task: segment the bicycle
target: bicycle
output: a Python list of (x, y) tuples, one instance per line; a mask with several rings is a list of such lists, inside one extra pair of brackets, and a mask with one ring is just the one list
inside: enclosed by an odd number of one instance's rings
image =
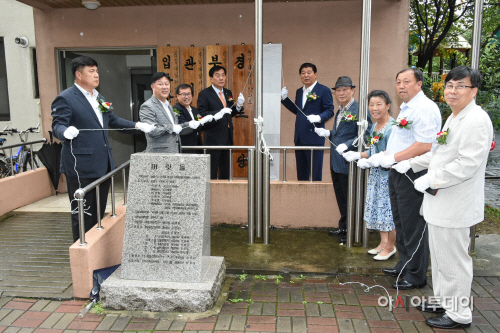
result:
[[(24, 171), (33, 170), (41, 166), (42, 164), (39, 159), (36, 151), (31, 152), (27, 145), (23, 145), (18, 148), (16, 155), (10, 157), (6, 157), (5, 152), (0, 157), (0, 161), (2, 161), (0, 168), (2, 171), (0, 178), (10, 175), (16, 174)], [(2, 131), (6, 136), (6, 133), (13, 135), (13, 133), (19, 133), (20, 138), (23, 143), (28, 141), (29, 133), (39, 133), (39, 123), (36, 127), (30, 127), (24, 131), (18, 132), (16, 128), (9, 129), (8, 126)], [(15, 167), (12, 173), (11, 165)]]
[[(10, 165), (7, 160), (5, 156), (5, 154), (0, 152), (0, 179), (5, 177), (9, 175), (10, 173)], [(1, 138), (1, 136), (6, 136), (7, 134), (6, 132), (2, 131), (0, 132), (0, 147), (3, 146), (3, 145), (6, 140), (7, 139)], [(7, 129), (7, 125), (3, 130)]]

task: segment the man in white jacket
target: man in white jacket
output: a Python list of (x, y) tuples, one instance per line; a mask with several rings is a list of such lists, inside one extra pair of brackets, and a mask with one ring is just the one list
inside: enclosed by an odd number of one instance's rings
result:
[[(493, 126), (487, 113), (474, 102), (481, 82), (481, 73), (464, 65), (450, 71), (445, 80), (444, 96), (453, 113), (447, 120), (441, 132), (437, 133), (438, 143), (431, 152), (409, 160), (402, 161), (393, 167), (402, 174), (411, 168), (415, 172), (428, 169), (427, 174), (415, 180), (415, 189), (425, 194), (422, 207), (423, 215), (428, 224), (434, 294), (439, 303), (419, 305), (420, 310), (441, 314), (436, 317), (429, 318), (425, 321), (429, 326), (445, 329), (460, 327), (469, 327), (472, 321), (472, 314), (469, 304), (470, 293), (473, 276), (473, 263), (468, 251), (470, 240), (470, 227), (484, 220), (484, 188), (485, 170), (493, 137)], [(439, 190), (435, 196), (424, 192), (428, 188)]]

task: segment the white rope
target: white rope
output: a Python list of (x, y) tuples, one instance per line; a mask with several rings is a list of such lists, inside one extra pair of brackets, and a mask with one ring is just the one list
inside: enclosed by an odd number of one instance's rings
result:
[(392, 302), (390, 302), (390, 295), (386, 288), (380, 285), (377, 285), (369, 286), (363, 283), (355, 281), (351, 282), (339, 283), (341, 285), (358, 284), (367, 288), (363, 291), (366, 292), (367, 292), (371, 289), (376, 288), (374, 287), (379, 287), (383, 289), (386, 292), (389, 306), (389, 310), (391, 311), (392, 306)]
[(270, 152), (269, 148), (267, 146), (264, 136), (263, 127), (264, 129), (264, 121), (263, 117), (257, 117), (259, 118), (254, 118), (254, 124), (258, 125), (257, 126), (257, 129), (261, 144), (258, 148), (261, 153), (269, 156), (271, 161), (273, 161), (273, 157)]
[[(84, 209), (84, 214), (86, 214), (90, 216), (92, 216), (93, 215), (87, 211), (90, 209), (90, 206), (85, 207), (86, 200), (84, 198), (80, 199), (76, 198), (76, 190), (74, 194), (74, 199), (70, 201), (70, 209), (73, 202), (75, 201), (80, 202), (78, 201), (83, 201)], [(77, 164), (77, 160), (76, 157), (73, 152), (72, 141), (73, 141), (71, 138), (70, 143), (70, 149), (71, 153), (74, 158), (75, 162), (74, 167), (75, 174), (76, 173), (79, 186), (79, 189), (81, 189), (81, 184), (79, 174), (76, 168)], [(71, 214), (78, 214), (78, 203), (76, 209), (71, 210)]]
[(364, 137), (366, 130), (368, 127), (368, 122), (365, 118), (365, 120), (361, 120), (357, 122), (358, 127), (362, 128), (361, 129), (361, 132), (359, 136), (353, 141), (353, 145), (354, 147), (358, 147), (359, 143), (363, 144), (364, 148), (368, 148), (368, 144), (367, 146), (364, 141)]

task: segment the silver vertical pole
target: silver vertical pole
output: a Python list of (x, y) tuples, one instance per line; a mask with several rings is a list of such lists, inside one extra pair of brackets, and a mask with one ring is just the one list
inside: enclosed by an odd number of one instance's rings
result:
[(116, 216), (115, 209), (115, 195), (114, 180), (114, 176), (112, 176), (111, 179), (111, 203), (112, 209), (111, 216), (114, 217)]
[[(362, 25), (361, 52), (360, 75), (360, 82), (359, 119), (362, 121), (367, 119), (367, 107), (368, 103), (367, 98), (368, 94), (369, 72), (370, 35), (371, 29), (371, 0), (363, 0)], [(363, 188), (364, 181), (363, 172), (358, 172), (356, 179), (356, 208), (355, 227), (356, 231), (355, 236), (355, 242), (360, 242), (361, 238), (363, 226), (364, 193)], [(358, 128), (358, 136), (362, 137), (358, 145), (358, 152), (363, 152), (364, 129), (360, 125)]]
[(79, 246), (83, 246), (87, 244), (85, 240), (85, 232), (84, 211), (84, 202), (83, 204), (85, 194), (84, 193), (82, 189), (79, 189), (75, 191), (75, 196), (77, 199), (78, 209), (79, 231), (80, 237), (80, 241)]
[(287, 162), (286, 164), (287, 158), (286, 159), (287, 149), (284, 149), (283, 152), (283, 182), (286, 182), (287, 181), (286, 174)]
[[(474, 70), (479, 68), (480, 52), (482, 24), (483, 0), (475, 0), (474, 13), (473, 36), (472, 47), (471, 66)], [(471, 253), (475, 253), (475, 241), (476, 227), (472, 226), (470, 230), (470, 243), (469, 250)]]
[(347, 240), (346, 247), (352, 247), (353, 243), (354, 223), (354, 219), (355, 209), (353, 201), (355, 197), (355, 185), (356, 171), (356, 167), (354, 162), (350, 162), (349, 166), (348, 185), (348, 192), (346, 225), (347, 233)]
[(254, 213), (255, 199), (255, 149), (249, 149), (248, 152), (248, 243), (252, 245), (255, 241), (255, 217)]
[(123, 168), (122, 171), (123, 185), (124, 201), (123, 205), (126, 206), (127, 204), (127, 191), (126, 174), (126, 168)]
[(263, 234), (262, 238), (263, 244), (269, 244), (270, 217), (270, 154), (264, 155), (263, 176), (263, 195), (262, 199), (263, 205)]
[(96, 193), (96, 198), (97, 216), (97, 221), (98, 225), (96, 229), (98, 230), (103, 229), (102, 225), (101, 224), (102, 217), (101, 214), (100, 195), (100, 185), (97, 185), (95, 189)]
[[(363, 217), (363, 229), (362, 246), (364, 247), (368, 247), (369, 243), (369, 233), (367, 228), (366, 227), (366, 222)], [(365, 189), (366, 189), (370, 172), (369, 173), (369, 169), (368, 169), (366, 170), (365, 171), (365, 182), (364, 180)], [(363, 192), (365, 192), (364, 195), (363, 202), (366, 202), (366, 191)]]
[[(256, 51), (255, 56), (256, 64), (255, 62), (256, 106), (255, 104), (256, 112), (256, 117), (259, 118), (263, 116), (263, 83), (262, 79), (263, 69), (263, 48), (262, 9), (262, 0), (255, 0), (255, 47)], [(255, 214), (256, 226), (256, 237), (262, 237), (262, 188), (263, 184), (262, 169), (262, 154), (260, 151), (261, 143), (258, 123), (255, 127), (256, 163), (256, 210)]]

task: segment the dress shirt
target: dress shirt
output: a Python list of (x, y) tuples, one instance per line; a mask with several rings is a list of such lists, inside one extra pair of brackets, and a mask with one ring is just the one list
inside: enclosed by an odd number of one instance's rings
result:
[(352, 105), (354, 101), (354, 98), (353, 98), (345, 105), (347, 106), (343, 107), (342, 104), (340, 104), (339, 109), (339, 113), (336, 120), (336, 127), (338, 127), (343, 117), (345, 112), (349, 110)]
[(317, 81), (316, 81), (308, 88), (306, 88), (304, 84), (303, 89), (302, 105), (302, 109), (303, 109), (307, 100), (307, 94), (312, 91), (315, 86), (317, 83)]
[(392, 155), (407, 149), (416, 142), (425, 143), (435, 143), (436, 134), (441, 130), (441, 115), (438, 106), (421, 91), (407, 103), (402, 103), (400, 113), (398, 119), (406, 118), (409, 121), (414, 121), (410, 125), (410, 129), (402, 128), (395, 125), (393, 126), (391, 135), (387, 144), (386, 155)]
[(171, 112), (169, 108), (169, 104), (168, 100), (164, 100), (166, 101), (164, 102), (158, 99), (162, 105), (172, 125), (174, 125), (175, 124), (172, 113)]
[[(220, 96), (220, 92), (222, 92), (225, 99), (225, 95), (223, 89), (219, 90), (219, 89), (212, 85), (212, 87), (218, 96)], [(233, 98), (233, 105), (236, 105), (236, 109), (239, 113), (241, 109), (242, 108), (237, 106), (236, 101), (234, 98), (234, 96), (230, 96)], [(226, 107), (230, 108), (233, 106), (231, 105), (226, 105)]]
[(75, 85), (82, 93), (86, 98), (96, 114), (97, 117), (101, 125), (102, 128), (103, 126), (103, 119), (101, 110), (99, 108), (99, 103), (97, 100), (97, 98), (99, 94), (97, 90), (95, 89), (92, 90), (92, 94), (87, 91), (75, 83)]

